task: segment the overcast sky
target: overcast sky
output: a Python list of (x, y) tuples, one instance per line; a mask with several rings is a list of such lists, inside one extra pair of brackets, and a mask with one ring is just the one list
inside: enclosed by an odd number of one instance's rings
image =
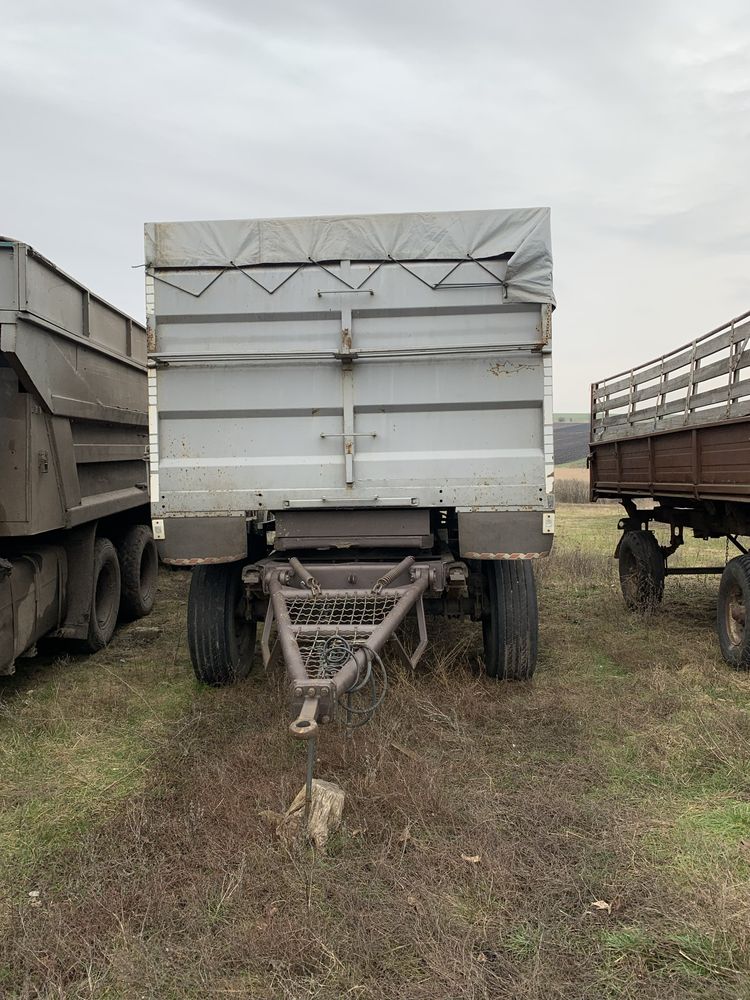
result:
[(557, 300), (554, 333), (556, 410), (587, 410), (589, 382), (670, 349), (750, 307), (750, 10), (747, 0), (630, 0), (626, 3), (543, 0), (378, 0), (26, 0), (0, 4), (3, 47), (0, 81), (0, 232), (28, 242), (115, 304), (143, 319), (142, 231), (143, 221), (550, 205)]

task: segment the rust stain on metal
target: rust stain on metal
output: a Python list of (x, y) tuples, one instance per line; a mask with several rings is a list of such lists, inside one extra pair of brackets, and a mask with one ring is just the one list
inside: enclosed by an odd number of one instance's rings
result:
[(542, 335), (543, 345), (546, 346), (550, 344), (552, 335), (551, 322), (551, 318), (552, 312), (551, 307), (548, 307), (543, 310), (544, 315)]
[(507, 553), (499, 552), (466, 552), (464, 557), (481, 560), (517, 560), (534, 559), (546, 557), (546, 552)]
[(502, 362), (498, 361), (491, 365), (488, 370), (489, 373), (498, 377), (516, 374), (523, 370), (536, 371), (535, 365), (512, 362)]
[(247, 552), (243, 552), (234, 554), (230, 556), (217, 558), (216, 557), (198, 558), (183, 559), (177, 558), (162, 558), (162, 562), (169, 565), (182, 566), (186, 566), (218, 564), (238, 561), (247, 557)]
[(150, 317), (147, 319), (147, 349), (148, 353), (156, 352), (156, 333), (155, 328)]

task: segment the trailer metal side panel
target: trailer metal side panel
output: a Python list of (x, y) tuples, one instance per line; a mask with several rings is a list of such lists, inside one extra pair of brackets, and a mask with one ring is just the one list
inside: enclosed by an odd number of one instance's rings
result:
[(0, 507), (0, 537), (23, 537), (72, 526), (147, 502), (147, 446), (146, 329), (86, 289), (25, 244), (0, 240), (0, 424), (2, 492)]
[[(426, 256), (406, 261), (385, 253), (376, 260), (295, 259), (285, 265), (228, 261), (217, 267), (215, 255), (195, 256), (189, 227), (215, 225), (180, 223), (148, 227), (150, 247), (169, 247), (168, 256), (148, 259), (147, 309), (150, 313), (152, 494), (154, 517), (248, 515), (256, 511), (337, 507), (417, 506), (540, 511), (552, 510), (550, 332), (551, 290), (536, 299), (512, 286), (512, 255), (481, 259), (437, 260)], [(338, 246), (335, 220), (311, 220), (332, 247)], [(397, 223), (402, 239), (407, 241), (411, 215)], [(390, 232), (375, 220), (369, 232)], [(495, 217), (487, 212), (486, 231)]]

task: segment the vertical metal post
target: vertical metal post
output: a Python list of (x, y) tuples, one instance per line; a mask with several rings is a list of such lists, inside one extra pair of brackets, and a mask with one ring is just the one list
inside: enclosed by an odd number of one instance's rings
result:
[(668, 374), (664, 369), (666, 363), (663, 355), (660, 362), (661, 368), (659, 379), (658, 393), (656, 397), (655, 416), (655, 425), (657, 424), (661, 413), (666, 413), (666, 385), (668, 382)]
[(28, 248), (25, 246), (18, 248), (17, 261), (18, 291), (17, 308), (24, 311), (28, 306), (27, 264), (28, 254)]
[(354, 483), (353, 457), (354, 456), (354, 377), (352, 360), (343, 360), (342, 365), (342, 389), (344, 446), (345, 468), (345, 481), (347, 485)]
[(631, 369), (630, 374), (628, 412), (628, 423), (632, 425), (635, 417), (635, 378), (634, 369)]
[[(352, 352), (352, 312), (351, 307), (342, 304), (341, 313), (341, 352), (342, 374), (343, 443), (345, 463), (345, 481), (347, 485), (354, 483), (353, 461), (354, 453), (354, 385), (353, 359), (349, 356)], [(342, 271), (344, 267), (349, 262), (342, 262)]]
[(690, 414), (692, 409), (691, 404), (695, 388), (696, 380), (700, 366), (700, 359), (695, 356), (698, 350), (698, 341), (694, 339), (692, 348), (690, 352), (690, 369), (688, 375), (688, 380), (687, 389), (685, 393), (685, 422), (687, 423), (690, 419)]
[(306, 829), (308, 824), (312, 802), (312, 786), (314, 769), (316, 752), (316, 737), (310, 737), (307, 741), (307, 760), (306, 775), (305, 798), (305, 810), (304, 815)]
[(90, 294), (87, 290), (83, 290), (82, 297), (82, 315), (81, 319), (82, 323), (82, 335), (85, 337), (90, 337), (91, 333), (90, 328)]
[[(354, 483), (353, 459), (354, 455), (354, 379), (352, 349), (352, 310), (350, 305), (345, 304), (342, 297), (341, 314), (341, 352), (342, 374), (343, 442), (345, 465), (345, 482), (348, 486)], [(351, 274), (351, 262), (343, 259), (340, 263), (341, 278), (349, 284)]]

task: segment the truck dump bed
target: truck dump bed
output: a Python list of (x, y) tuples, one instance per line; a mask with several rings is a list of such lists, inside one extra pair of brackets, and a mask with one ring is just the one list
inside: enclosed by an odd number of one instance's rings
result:
[(73, 526), (144, 504), (147, 500), (146, 464), (147, 436), (146, 329), (95, 295), (23, 243), (0, 239), (0, 440), (3, 450), (0, 537), (25, 537)]
[(750, 311), (658, 359), (593, 384), (591, 394), (590, 486), (592, 499), (622, 497), (679, 498), (697, 500), (747, 501), (750, 497), (750, 378), (746, 375), (750, 364)]
[(146, 227), (147, 303), (150, 330), (152, 495), (155, 518), (253, 516), (260, 511), (396, 507), (453, 507), (459, 510), (548, 511), (552, 509), (551, 313), (553, 306), (548, 209), (355, 217), (152, 224)]

